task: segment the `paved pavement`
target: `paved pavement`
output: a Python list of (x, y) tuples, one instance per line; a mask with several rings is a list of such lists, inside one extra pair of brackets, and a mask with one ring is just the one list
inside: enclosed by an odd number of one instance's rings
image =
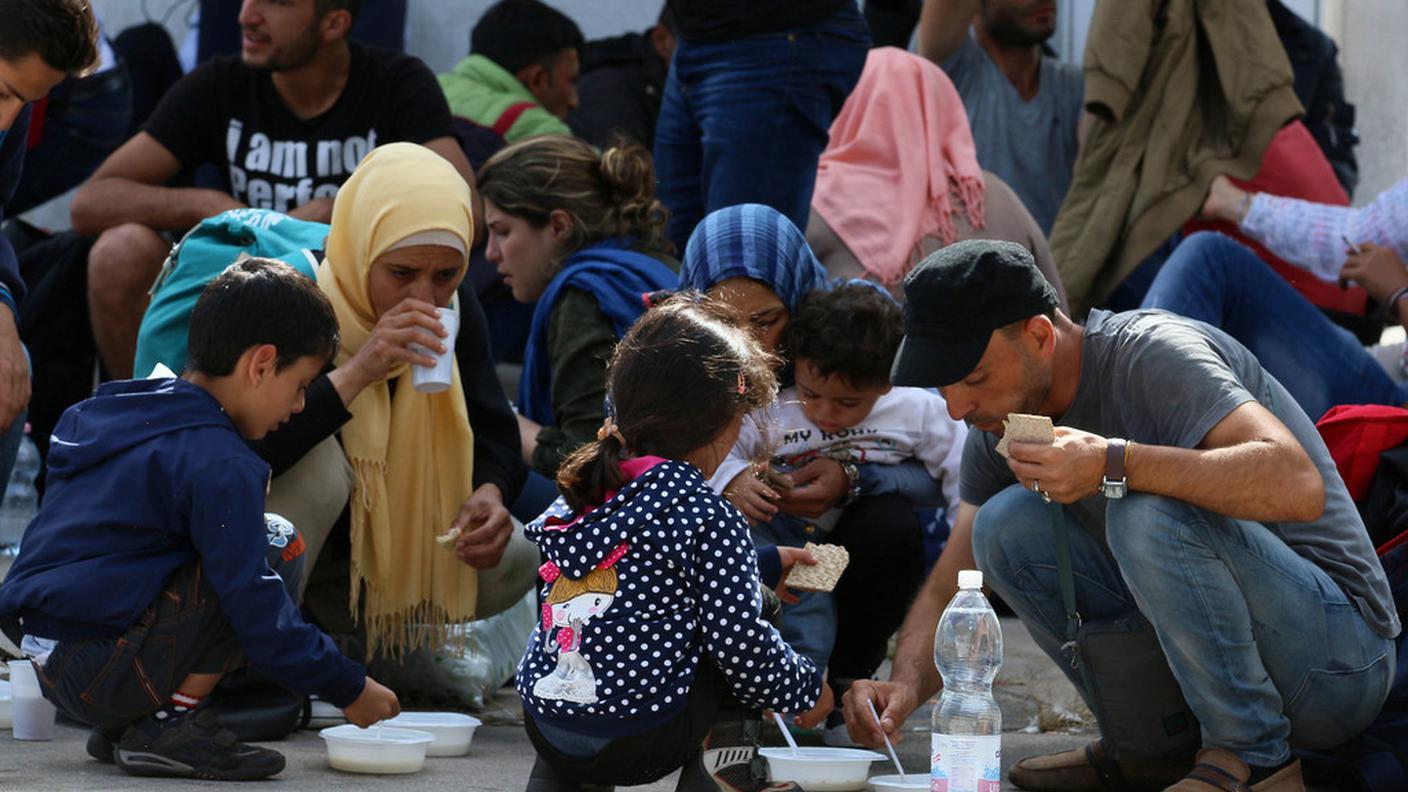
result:
[[(327, 767), (322, 741), (314, 731), (302, 731), (281, 742), (268, 744), (284, 753), (289, 761), (284, 772), (259, 788), (364, 790), (379, 789), (400, 792), (487, 790), (506, 792), (522, 790), (535, 755), (520, 725), (521, 712), (511, 691), (506, 690), (481, 717), (489, 723), (476, 734), (468, 757), (428, 759), (425, 770), (415, 775), (378, 777), (344, 774)], [(1080, 719), (1078, 697), (1056, 667), (1035, 647), (1025, 629), (1014, 619), (1004, 617), (1005, 663), (995, 688), (1004, 713), (1004, 766), (1024, 756), (1072, 748), (1091, 738), (1093, 730), (1088, 717)], [(53, 742), (31, 743), (14, 741), (9, 732), (0, 730), (0, 790), (130, 790), (210, 788), (230, 789), (230, 785), (135, 778), (89, 759), (84, 751), (87, 730), (61, 722)], [(911, 772), (927, 769), (929, 708), (919, 709), (905, 726), (906, 735), (897, 747), (902, 762)], [(673, 777), (637, 789), (653, 792), (669, 792), (675, 787)], [(888, 761), (874, 764), (872, 774), (894, 773)], [(771, 742), (781, 744), (780, 734), (773, 733)]]

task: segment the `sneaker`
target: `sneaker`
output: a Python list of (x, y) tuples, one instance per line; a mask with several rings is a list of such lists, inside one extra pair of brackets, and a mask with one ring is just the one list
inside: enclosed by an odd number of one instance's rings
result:
[(124, 730), (119, 729), (108, 733), (94, 727), (91, 731), (85, 746), (88, 755), (99, 762), (105, 764), (112, 764), (114, 760), (114, 745), (121, 737)]
[(685, 763), (676, 786), (676, 792), (802, 792), (802, 787), (790, 782), (769, 783), (766, 759), (756, 753), (763, 725), (756, 713), (733, 713), (724, 715), (714, 724), (701, 747), (701, 751)]
[(231, 731), (221, 728), (215, 713), (202, 709), (152, 733), (142, 721), (129, 727), (115, 747), (114, 756), (117, 766), (131, 775), (237, 781), (262, 779), (280, 773), (286, 764), (283, 755), (275, 751), (240, 743)]
[(317, 730), (323, 728), (342, 724), (347, 722), (342, 710), (312, 694), (308, 699), (308, 715), (307, 722), (304, 728)]
[(825, 745), (833, 747), (853, 748), (861, 746), (850, 738), (849, 732), (842, 712), (838, 709), (828, 714), (823, 731), (822, 740)]

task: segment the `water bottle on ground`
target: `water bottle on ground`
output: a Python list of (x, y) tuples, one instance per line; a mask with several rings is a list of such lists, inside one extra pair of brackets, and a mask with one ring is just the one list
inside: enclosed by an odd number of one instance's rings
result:
[(992, 684), (1002, 661), (1002, 636), (998, 618), (981, 590), (983, 574), (977, 570), (959, 571), (959, 590), (940, 617), (935, 637), (934, 659), (944, 685), (938, 705), (933, 711), (931, 727), (931, 792), (1000, 792), (1002, 714), (992, 692)]
[(39, 499), (35, 483), (40, 467), (40, 457), (36, 446), (27, 433), (22, 438), (0, 510), (0, 553), (15, 551), (26, 528), (37, 512)]

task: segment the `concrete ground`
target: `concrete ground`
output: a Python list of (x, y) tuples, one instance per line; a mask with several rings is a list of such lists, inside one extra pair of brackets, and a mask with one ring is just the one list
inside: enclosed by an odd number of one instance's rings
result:
[[(523, 789), (535, 754), (522, 728), (516, 697), (506, 689), (488, 712), (478, 714), (488, 724), (477, 732), (468, 757), (429, 759), (423, 772), (407, 776), (359, 776), (334, 771), (327, 766), (323, 744), (315, 731), (302, 731), (281, 742), (268, 744), (287, 755), (286, 771), (260, 786), (293, 789), (394, 789), (398, 792), (487, 790), (506, 792)], [(1007, 767), (1023, 756), (1068, 749), (1091, 739), (1095, 731), (1087, 714), (1082, 718), (1076, 693), (1054, 665), (1035, 646), (1018, 620), (1004, 617), (1005, 661), (996, 689), (1004, 714), (1003, 766)], [(162, 781), (132, 777), (88, 758), (84, 751), (87, 729), (61, 722), (54, 741), (37, 743), (13, 740), (8, 731), (0, 731), (0, 790), (140, 790), (208, 787), (230, 789), (228, 785), (211, 782)], [(929, 706), (919, 709), (905, 726), (905, 738), (896, 746), (902, 762), (910, 772), (924, 772), (928, 765)], [(674, 776), (637, 789), (659, 792), (674, 790)], [(889, 761), (874, 763), (871, 774), (894, 773)], [(768, 742), (782, 744), (780, 735), (773, 731)], [(1003, 789), (1016, 789), (1005, 783)]]

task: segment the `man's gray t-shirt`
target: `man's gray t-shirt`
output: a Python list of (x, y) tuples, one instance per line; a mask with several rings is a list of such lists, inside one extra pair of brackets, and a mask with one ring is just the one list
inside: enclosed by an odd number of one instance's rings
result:
[[(1400, 627), (1387, 580), (1361, 518), (1316, 427), (1282, 385), (1266, 372), (1247, 349), (1217, 328), (1162, 311), (1133, 311), (1117, 314), (1093, 310), (1085, 328), (1078, 391), (1067, 412), (1053, 423), (1108, 437), (1120, 437), (1137, 443), (1195, 449), (1215, 425), (1244, 402), (1258, 401), (1290, 429), (1320, 471), (1325, 483), (1325, 509), (1319, 519), (1302, 523), (1264, 523), (1286, 544), (1326, 572), (1353, 600), (1375, 632), (1384, 637), (1397, 636)], [(996, 436), (975, 430), (968, 435), (960, 471), (960, 499), (978, 506), (1016, 481), (1005, 460), (995, 451)], [(1104, 540), (1106, 500), (1099, 494), (1071, 504), (1080, 524)]]
[(1082, 110), (1083, 78), (1080, 67), (1043, 56), (1038, 91), (1030, 102), (1024, 101), (1008, 79), (970, 34), (959, 49), (942, 64), (963, 100), (975, 143), (978, 161), (983, 168), (993, 172), (1010, 185), (1047, 236), (1070, 184), (1077, 152), (1077, 129)]

